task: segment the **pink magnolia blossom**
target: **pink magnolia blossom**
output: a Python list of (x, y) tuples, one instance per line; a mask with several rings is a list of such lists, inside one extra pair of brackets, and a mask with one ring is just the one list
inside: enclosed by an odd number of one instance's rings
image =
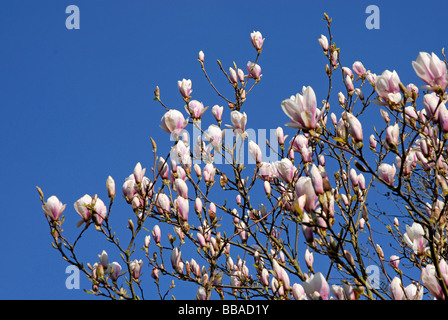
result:
[(421, 224), (414, 222), (411, 227), (408, 225), (406, 225), (406, 232), (403, 236), (403, 238), (406, 244), (413, 250), (415, 254), (420, 255), (424, 255), (425, 253), (427, 241), (424, 237), (425, 236), (425, 232)]
[(394, 278), (391, 282), (389, 288), (390, 286), (390, 291), (393, 299), (396, 300), (404, 300), (405, 295), (400, 278), (396, 277), (394, 277)]
[(308, 130), (312, 130), (316, 129), (321, 118), (321, 111), (317, 109), (317, 103), (316, 96), (313, 89), (310, 86), (303, 89), (303, 95), (298, 93), (295, 97), (293, 96), (289, 99), (282, 101), (281, 105), (284, 112), (289, 117), (292, 122), (285, 125), (287, 126), (299, 129)]
[(92, 214), (92, 219), (97, 226), (101, 225), (104, 219), (106, 218), (107, 214), (107, 208), (103, 201), (102, 200), (98, 198), (99, 199), (96, 199), (94, 207)]
[(153, 228), (152, 233), (152, 235), (156, 243), (159, 244), (161, 240), (161, 230), (159, 226), (157, 225), (156, 224)]
[(292, 182), (296, 172), (296, 168), (291, 161), (287, 158), (284, 158), (280, 161), (276, 162), (276, 167), (278, 172), (280, 176), (286, 183), (290, 183)]
[(161, 120), (161, 128), (165, 131), (173, 135), (174, 139), (178, 140), (180, 135), (185, 128), (186, 128), (188, 124), (188, 120), (185, 120), (185, 119), (183, 115), (180, 111), (173, 109), (168, 111), (164, 114), (164, 115)]
[(310, 299), (317, 300), (328, 300), (330, 293), (330, 288), (325, 278), (320, 271), (317, 273), (311, 275), (307, 280), (303, 282), (303, 287), (307, 295)]
[(302, 198), (300, 197), (304, 196), (304, 209), (308, 212), (310, 212), (316, 208), (316, 201), (318, 197), (317, 196), (314, 190), (312, 179), (308, 177), (300, 177), (296, 183), (295, 188), (295, 193), (297, 197), (298, 198)]
[(427, 264), (425, 268), (422, 269), (422, 276), (421, 276), (423, 284), (434, 297), (439, 300), (443, 300), (446, 298), (443, 292), (443, 290), (437, 278), (436, 273), (435, 266), (431, 264)]
[(157, 207), (156, 205), (157, 211), (161, 214), (169, 214), (171, 210), (171, 207), (169, 198), (166, 194), (162, 193), (161, 193), (157, 195), (156, 201)]
[(375, 89), (379, 97), (382, 99), (383, 103), (388, 104), (390, 103), (397, 104), (401, 101), (401, 96), (400, 89), (399, 85), (400, 81), (399, 77), (395, 70), (391, 72), (387, 70), (382, 73), (382, 76), (377, 76), (375, 80), (376, 84)]
[(386, 140), (387, 144), (391, 147), (397, 147), (397, 146), (399, 143), (399, 135), (400, 137), (399, 124), (395, 122), (394, 126), (388, 126), (386, 130)]
[(200, 121), (200, 120), (202, 116), (208, 108), (209, 107), (204, 107), (203, 103), (196, 100), (192, 100), (188, 102), (188, 103), (185, 107), (186, 111), (189, 113), (193, 120)]
[(220, 149), (222, 144), (222, 142), (225, 132), (221, 130), (218, 126), (217, 126), (213, 124), (208, 127), (207, 133), (206, 131), (205, 134), (205, 139), (211, 144), (214, 149)]
[(110, 176), (109, 175), (106, 181), (106, 186), (108, 193), (109, 198), (113, 199), (115, 196), (116, 192), (115, 183), (114, 179)]
[(362, 77), (366, 74), (366, 70), (362, 63), (363, 62), (357, 61), (356, 60), (353, 64), (352, 68), (354, 72), (359, 76), (357, 77)]
[(429, 94), (425, 94), (423, 98), (423, 103), (424, 109), (426, 112), (426, 117), (429, 121), (429, 119), (433, 119), (434, 121), (438, 121), (438, 118), (440, 110), (443, 104), (443, 106), (445, 106), (444, 101), (440, 102), (439, 98), (435, 93), (431, 93)]
[(251, 140), (249, 143), (248, 148), (249, 146), (249, 152), (254, 160), (257, 164), (261, 163), (262, 159), (262, 153), (260, 148), (255, 142)]
[(247, 117), (246, 112), (242, 113), (236, 110), (231, 112), (231, 121), (233, 125), (233, 126), (226, 125), (229, 127), (233, 129), (233, 133), (236, 135), (240, 135), (242, 138), (246, 138), (248, 135), (245, 129), (247, 122)]
[(430, 89), (435, 90), (439, 88), (443, 91), (447, 88), (448, 84), (448, 77), (447, 68), (444, 62), (439, 59), (437, 55), (433, 53), (431, 54), (424, 52), (420, 52), (416, 60), (411, 63), (418, 77), (427, 84)]
[(312, 185), (316, 194), (323, 194), (324, 192), (323, 183), (323, 179), (321, 173), (318, 168), (315, 164), (312, 164), (312, 165), (310, 173), (311, 177)]
[(211, 111), (216, 120), (219, 124), (222, 120), (222, 117), (224, 106), (214, 105)]
[(262, 49), (263, 44), (265, 40), (262, 36), (262, 34), (258, 31), (253, 31), (250, 35), (252, 44), (255, 49), (260, 52)]
[(324, 51), (327, 51), (329, 49), (329, 45), (327, 37), (325, 35), (321, 35), (321, 36), (318, 40), (319, 43)]
[(64, 210), (65, 210), (66, 204), (62, 204), (62, 203), (56, 196), (52, 196), (47, 199), (46, 203), (42, 206), (46, 214), (54, 221), (58, 221)]
[(261, 68), (258, 64), (248, 61), (247, 66), (247, 68), (249, 75), (250, 78), (255, 78), (253, 79), (258, 80), (262, 77), (261, 72)]
[(396, 172), (396, 168), (394, 164), (392, 166), (386, 163), (382, 163), (379, 167), (378, 172), (379, 176), (389, 185), (393, 185)]
[(361, 142), (363, 139), (363, 131), (362, 126), (359, 120), (352, 114), (347, 112), (346, 114), (346, 118), (348, 125), (348, 130), (350, 134), (355, 140), (357, 142)]
[(84, 222), (86, 222), (90, 221), (91, 217), (91, 210), (87, 207), (90, 206), (92, 201), (92, 197), (90, 195), (86, 194), (74, 203), (74, 207), (77, 213), (80, 215)]
[(143, 265), (143, 261), (140, 259), (141, 260), (134, 259), (134, 260), (130, 262), (129, 266), (133, 277), (135, 279), (139, 279), (139, 278), (141, 274), (141, 270)]
[(191, 94), (194, 91), (190, 88), (192, 87), (192, 83), (190, 79), (186, 80), (186, 79), (181, 80), (183, 81), (178, 81), (178, 88), (181, 94), (184, 98), (189, 98)]
[(176, 198), (175, 203), (175, 204), (177, 208), (180, 219), (185, 222), (188, 221), (189, 207), (189, 200), (180, 196)]

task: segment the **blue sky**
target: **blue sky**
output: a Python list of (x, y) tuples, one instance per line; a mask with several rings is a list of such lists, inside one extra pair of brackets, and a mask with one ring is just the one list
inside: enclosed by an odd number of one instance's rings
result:
[[(169, 137), (159, 126), (164, 109), (153, 100), (153, 91), (158, 84), (164, 103), (183, 112), (184, 104), (177, 89), (177, 80), (192, 79), (195, 98), (207, 105), (224, 104), (208, 85), (196, 60), (199, 49), (204, 51), (208, 71), (218, 86), (225, 82), (217, 67), (217, 58), (228, 69), (234, 60), (243, 70), (248, 60), (255, 60), (255, 51), (250, 45), (249, 34), (256, 29), (267, 39), (259, 62), (264, 76), (245, 105), (249, 127), (271, 129), (288, 122), (279, 104), (282, 100), (300, 91), (303, 85), (313, 86), (319, 101), (326, 97), (327, 81), (324, 71), (326, 60), (317, 41), (321, 34), (326, 34), (326, 25), (322, 18), (325, 11), (333, 20), (333, 33), (336, 43), (341, 49), (341, 60), (348, 66), (359, 59), (366, 68), (380, 75), (385, 69), (396, 69), (403, 83), (420, 83), (411, 66), (420, 51), (440, 53), (447, 42), (443, 35), (447, 5), (445, 1), (215, 1), (1, 1), (0, 9), (0, 104), (3, 112), (0, 118), (1, 148), (0, 166), (2, 211), (0, 226), (1, 259), (0, 280), (0, 299), (70, 299), (89, 298), (80, 290), (67, 290), (65, 286), (65, 264), (50, 244), (50, 236), (35, 186), (40, 186), (47, 197), (57, 195), (62, 202), (67, 204), (65, 230), (74, 231), (78, 218), (72, 203), (87, 193), (107, 199), (105, 180), (110, 175), (114, 177), (118, 190), (137, 162), (150, 169), (152, 156), (150, 136), (167, 152)], [(74, 3), (80, 8), (80, 30), (67, 30), (65, 7)], [(365, 8), (370, 4), (377, 4), (380, 10), (380, 30), (367, 30)], [(93, 234), (83, 238), (86, 261), (95, 262), (101, 250)], [(124, 223), (132, 213), (121, 198), (114, 211), (125, 233)], [(87, 279), (81, 279), (81, 287), (88, 287)], [(209, 111), (205, 118), (208, 122), (212, 117)]]

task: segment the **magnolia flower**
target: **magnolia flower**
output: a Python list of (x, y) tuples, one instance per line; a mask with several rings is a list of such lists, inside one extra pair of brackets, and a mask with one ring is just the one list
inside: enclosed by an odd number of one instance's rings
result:
[(183, 81), (178, 81), (178, 88), (181, 94), (184, 98), (189, 98), (191, 94), (194, 91), (190, 88), (192, 87), (192, 83), (190, 79), (186, 80), (186, 79), (181, 80)]
[(48, 198), (46, 203), (42, 206), (45, 212), (53, 221), (57, 221), (60, 217), (65, 209), (66, 205), (67, 204), (62, 204), (62, 203), (56, 196), (52, 196)]
[(180, 196), (176, 198), (175, 203), (176, 206), (178, 211), (179, 216), (181, 220), (186, 222), (188, 220), (189, 208), (189, 200)]
[(249, 75), (250, 78), (254, 78), (255, 80), (259, 80), (261, 77), (261, 68), (258, 64), (248, 61), (247, 66), (247, 68)]
[(233, 125), (233, 126), (226, 125), (229, 127), (233, 129), (233, 133), (236, 135), (240, 135), (243, 139), (247, 137), (248, 135), (246, 131), (245, 132), (245, 128), (247, 121), (247, 117), (246, 113), (239, 113), (241, 112), (235, 110), (231, 112), (231, 121)]
[(425, 232), (421, 224), (414, 222), (412, 226), (406, 225), (406, 232), (403, 237), (404, 240), (409, 247), (413, 249), (414, 253), (418, 255), (424, 255), (426, 247), (427, 241), (424, 237), (425, 236)]
[(346, 114), (346, 118), (348, 125), (348, 130), (350, 135), (354, 138), (356, 142), (361, 142), (363, 139), (363, 133), (362, 126), (359, 120), (352, 114), (347, 112)]
[(448, 77), (447, 68), (444, 62), (439, 59), (437, 55), (433, 53), (431, 54), (424, 52), (420, 52), (416, 60), (411, 63), (418, 77), (427, 84), (429, 89), (436, 90), (439, 88), (443, 91), (447, 88), (448, 84)]
[(211, 112), (212, 112), (213, 115), (218, 123), (221, 123), (223, 111), (224, 107), (223, 106), (215, 105), (214, 105)]
[(421, 285), (417, 285), (413, 283), (411, 283), (411, 284), (404, 288), (405, 294), (408, 300), (422, 300), (423, 296), (423, 288)]
[(288, 158), (284, 158), (280, 161), (276, 161), (276, 165), (278, 173), (283, 180), (288, 183), (292, 183), (296, 170), (296, 169), (292, 162)]
[(362, 63), (363, 62), (357, 61), (356, 60), (353, 64), (352, 68), (355, 73), (360, 77), (364, 76), (366, 74), (366, 70)]
[(191, 100), (185, 107), (186, 111), (190, 114), (193, 120), (200, 120), (202, 116), (208, 108), (209, 107), (204, 107), (203, 103), (200, 102), (196, 100)]
[(164, 115), (161, 120), (161, 128), (165, 131), (173, 135), (174, 139), (178, 140), (180, 135), (185, 128), (186, 128), (188, 124), (188, 120), (185, 120), (185, 119), (183, 115), (180, 111), (173, 109), (168, 111), (164, 114)]
[(436, 273), (435, 266), (431, 264), (422, 269), (422, 276), (421, 276), (423, 284), (434, 297), (439, 300), (444, 300), (445, 298), (443, 291), (438, 279), (437, 278)]
[(262, 50), (262, 47), (265, 39), (263, 38), (261, 33), (258, 31), (254, 31), (250, 34), (251, 40), (251, 42), (254, 48), (259, 52)]
[(325, 278), (320, 271), (317, 273), (311, 275), (307, 280), (303, 282), (303, 287), (307, 295), (310, 299), (317, 300), (328, 300), (330, 292), (330, 288)]
[(287, 123), (286, 126), (299, 129), (308, 130), (315, 130), (318, 126), (318, 122), (321, 117), (321, 111), (317, 109), (317, 105), (316, 96), (313, 89), (310, 86), (303, 89), (303, 95), (298, 93), (295, 97), (293, 96), (289, 99), (284, 100), (281, 104), (282, 108), (285, 113), (290, 119), (293, 123)]
[(292, 287), (292, 293), (295, 300), (307, 300), (307, 297), (304, 289), (303, 286), (297, 283), (295, 283)]
[(205, 139), (211, 144), (214, 149), (220, 149), (225, 132), (221, 130), (217, 125), (211, 124), (205, 134)]
[(118, 281), (117, 280), (120, 276), (125, 274), (126, 273), (125, 271), (121, 271), (122, 269), (121, 265), (117, 262), (113, 261), (109, 266), (109, 268), (111, 268), (110, 278), (114, 281)]
[(204, 60), (205, 56), (203, 51), (201, 51), (203, 50), (199, 51), (198, 55), (198, 59), (199, 61), (204, 62)]
[(381, 76), (377, 76), (375, 80), (376, 84), (375, 85), (375, 89), (378, 95), (384, 103), (389, 104), (389, 103), (398, 104), (401, 100), (401, 96), (400, 89), (399, 85), (400, 81), (399, 77), (395, 70), (392, 72), (386, 69)]
[(400, 278), (396, 277), (394, 277), (390, 284), (390, 290), (392, 297), (392, 299), (397, 300), (403, 300), (404, 296), (404, 291), (401, 282)]
[(400, 134), (399, 129), (399, 124), (395, 122), (394, 126), (388, 126), (386, 130), (386, 140), (387, 144), (391, 147), (397, 147), (397, 146), (399, 142), (399, 138)]
[(316, 194), (322, 194), (324, 193), (323, 180), (321, 173), (317, 166), (314, 164), (312, 164), (312, 167), (310, 173), (311, 177), (312, 185)]
[(98, 198), (97, 200), (96, 198), (95, 204), (93, 209), (92, 218), (94, 222), (97, 226), (101, 225), (103, 221), (106, 217), (107, 213), (107, 208), (103, 201), (102, 200)]
[(438, 114), (440, 128), (443, 133), (447, 133), (448, 131), (448, 110), (445, 105), (444, 103), (441, 103), (439, 107), (439, 116)]
[(261, 163), (262, 159), (262, 153), (260, 148), (253, 140), (249, 141), (249, 152), (257, 164)]
[(108, 193), (109, 198), (114, 199), (115, 197), (115, 183), (114, 179), (110, 176), (109, 175), (106, 181), (106, 186)]
[(91, 205), (92, 199), (91, 195), (86, 194), (74, 203), (74, 207), (77, 213), (80, 215), (84, 222), (86, 222), (90, 221), (91, 217), (91, 212), (88, 206)]
[(130, 265), (130, 268), (132, 275), (134, 279), (138, 279), (139, 278), (141, 273), (141, 269), (143, 265), (143, 261), (140, 259), (141, 260), (134, 259), (136, 260), (131, 261), (129, 267)]
[(324, 51), (327, 51), (329, 49), (329, 45), (327, 37), (325, 35), (321, 35), (321, 36), (318, 40), (319, 43)]
[(427, 119), (431, 119), (435, 121), (438, 121), (439, 114), (441, 108), (445, 107), (445, 103), (442, 101), (440, 101), (438, 96), (434, 93), (429, 93), (431, 94), (425, 94), (423, 98), (423, 101), (424, 109), (426, 112), (426, 117)]
[(394, 177), (396, 173), (396, 168), (394, 164), (392, 166), (388, 164), (384, 163), (382, 163), (379, 167), (378, 172), (379, 176), (389, 185), (393, 185), (394, 181)]
[(159, 244), (161, 240), (161, 231), (159, 226), (157, 225), (156, 224), (153, 228), (152, 233), (152, 235), (157, 244)]
[(318, 197), (317, 196), (314, 190), (312, 179), (308, 177), (300, 177), (296, 183), (295, 188), (295, 193), (299, 201), (303, 201), (303, 208), (308, 212), (310, 212), (316, 208), (316, 201)]
[(161, 193), (157, 195), (156, 204), (157, 211), (161, 214), (169, 214), (171, 209), (170, 202), (170, 201), (167, 195), (163, 193)]

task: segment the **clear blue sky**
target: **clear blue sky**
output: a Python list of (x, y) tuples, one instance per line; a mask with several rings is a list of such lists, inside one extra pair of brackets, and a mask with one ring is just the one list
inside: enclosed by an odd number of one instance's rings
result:
[[(146, 167), (151, 167), (152, 152), (149, 138), (154, 137), (160, 146), (170, 138), (159, 126), (164, 109), (153, 100), (153, 91), (157, 84), (167, 105), (183, 111), (184, 104), (177, 90), (177, 80), (192, 79), (194, 96), (206, 105), (224, 104), (208, 86), (196, 60), (199, 49), (204, 51), (209, 72), (218, 85), (224, 82), (216, 67), (216, 58), (228, 69), (234, 60), (242, 69), (255, 56), (248, 37), (252, 31), (259, 30), (266, 39), (260, 63), (264, 77), (245, 106), (249, 127), (271, 129), (288, 122), (279, 104), (282, 100), (298, 92), (305, 84), (313, 87), (320, 102), (326, 93), (327, 83), (324, 68), (326, 62), (317, 41), (321, 34), (326, 34), (326, 24), (321, 19), (325, 11), (333, 20), (333, 33), (336, 43), (342, 50), (341, 60), (348, 66), (360, 59), (367, 68), (380, 75), (386, 69), (397, 70), (402, 82), (421, 84), (410, 66), (420, 51), (439, 53), (446, 44), (446, 1), (155, 1), (43, 1), (1, 1), (0, 6), (0, 104), (2, 112), (0, 119), (1, 152), (0, 163), (0, 191), (2, 207), (0, 227), (0, 299), (68, 299), (89, 298), (80, 290), (66, 290), (65, 285), (65, 264), (50, 244), (50, 236), (35, 186), (39, 185), (47, 197), (54, 195), (67, 204), (65, 229), (72, 232), (79, 218), (73, 208), (73, 202), (87, 193), (107, 200), (105, 182), (108, 175), (114, 176), (119, 193), (122, 183), (139, 161)], [(375, 3), (380, 7), (380, 30), (368, 30), (365, 26), (366, 6)], [(80, 9), (80, 30), (67, 30), (65, 7), (75, 3)], [(95, 262), (100, 251), (93, 235), (83, 238), (85, 261)], [(114, 213), (124, 223), (133, 214), (121, 200)], [(81, 278), (81, 287), (89, 287), (88, 280)]]

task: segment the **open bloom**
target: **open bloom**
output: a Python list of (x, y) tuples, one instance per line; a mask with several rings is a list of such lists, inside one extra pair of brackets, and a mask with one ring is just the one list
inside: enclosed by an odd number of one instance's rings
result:
[(225, 132), (220, 129), (217, 125), (211, 124), (213, 125), (210, 125), (207, 131), (204, 135), (206, 140), (212, 145), (214, 149), (220, 149)]
[(285, 113), (290, 119), (293, 123), (287, 123), (286, 126), (299, 129), (310, 130), (315, 130), (318, 126), (318, 122), (321, 118), (321, 111), (317, 109), (317, 105), (316, 96), (312, 87), (309, 86), (303, 89), (303, 95), (298, 93), (295, 97), (293, 96), (289, 99), (284, 100), (281, 104), (282, 108)]
[(242, 113), (236, 110), (231, 112), (231, 121), (233, 125), (228, 127), (232, 128), (235, 135), (239, 135), (243, 138), (246, 138), (248, 135), (246, 131), (245, 132), (245, 127), (247, 123), (247, 117), (246, 112)]
[(430, 89), (435, 90), (439, 88), (444, 91), (448, 85), (448, 77), (447, 68), (444, 62), (439, 59), (437, 55), (433, 53), (431, 54), (424, 52), (420, 52), (416, 60), (411, 63), (418, 77), (427, 84)]
[(164, 114), (164, 115), (161, 120), (161, 128), (165, 131), (173, 135), (174, 139), (177, 140), (182, 132), (187, 126), (189, 121), (185, 119), (183, 115), (180, 111), (173, 109), (168, 111)]
[(190, 114), (193, 120), (200, 120), (205, 111), (209, 108), (207, 107), (204, 108), (204, 104), (196, 100), (191, 100), (185, 107), (186, 111)]
[(325, 278), (320, 271), (317, 273), (311, 275), (307, 280), (303, 282), (303, 287), (307, 295), (310, 299), (317, 300), (328, 300), (330, 292), (330, 288)]
[(375, 88), (378, 95), (384, 103), (389, 104), (389, 103), (398, 104), (401, 100), (401, 95), (399, 86), (400, 80), (398, 75), (395, 70), (392, 72), (386, 69), (381, 76), (377, 76), (375, 80), (376, 84)]
[(261, 77), (261, 68), (258, 64), (248, 61), (247, 66), (247, 68), (249, 75), (250, 78), (254, 78), (255, 80), (259, 80)]
[(63, 205), (61, 201), (55, 196), (52, 196), (47, 199), (47, 201), (43, 207), (43, 208), (45, 212), (53, 221), (58, 221), (66, 206), (65, 204)]
[(418, 255), (423, 255), (425, 252), (427, 241), (424, 237), (425, 236), (425, 232), (423, 228), (420, 224), (414, 222), (412, 226), (406, 225), (406, 232), (403, 237), (404, 240), (409, 247), (413, 249), (414, 253)]

